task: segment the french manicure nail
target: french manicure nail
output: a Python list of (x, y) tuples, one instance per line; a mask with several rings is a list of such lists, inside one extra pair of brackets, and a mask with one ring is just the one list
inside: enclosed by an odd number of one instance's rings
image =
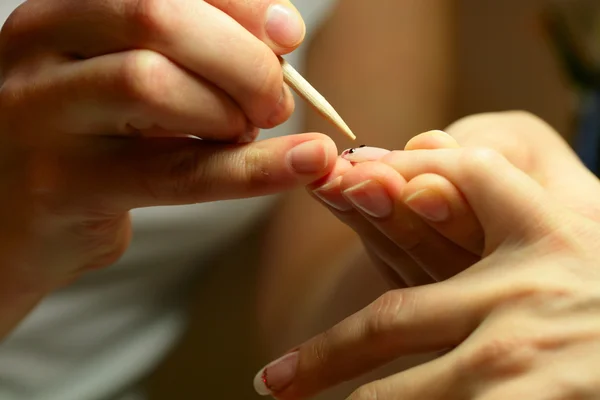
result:
[(278, 45), (285, 48), (290, 48), (299, 44), (303, 39), (305, 35), (305, 24), (298, 11), (290, 7), (287, 7), (281, 4), (276, 4), (271, 6), (267, 12), (266, 32), (270, 39)]
[(447, 220), (450, 216), (450, 211), (448, 203), (444, 197), (437, 191), (429, 189), (423, 189), (413, 194), (404, 200), (405, 204), (414, 212), (424, 218), (433, 222), (442, 222)]
[(313, 194), (319, 198), (322, 201), (331, 207), (339, 211), (348, 211), (353, 208), (344, 197), (341, 192), (340, 185), (343, 177), (340, 176), (313, 191)]
[(258, 372), (254, 379), (254, 387), (256, 392), (260, 395), (265, 396), (274, 394), (287, 388), (292, 382), (295, 376), (298, 362), (298, 352), (294, 352), (288, 354), (277, 360), (269, 364)]
[(348, 149), (342, 152), (341, 156), (347, 160), (354, 163), (370, 161), (376, 161), (391, 152), (386, 149), (374, 147), (360, 146), (360, 147)]
[(385, 218), (391, 215), (393, 210), (393, 202), (386, 189), (378, 182), (372, 180), (368, 180), (348, 189), (343, 192), (344, 197), (350, 201), (356, 208), (373, 217), (378, 218)]
[(320, 172), (324, 170), (328, 163), (328, 155), (323, 142), (319, 140), (314, 140), (302, 143), (293, 148), (288, 154), (289, 162), (292, 168), (299, 174), (311, 174)]

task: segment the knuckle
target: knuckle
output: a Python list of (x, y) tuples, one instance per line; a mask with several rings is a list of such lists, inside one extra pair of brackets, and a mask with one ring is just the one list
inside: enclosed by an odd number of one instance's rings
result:
[(205, 156), (200, 152), (194, 149), (187, 149), (178, 153), (172, 157), (166, 168), (167, 180), (168, 184), (167, 193), (158, 194), (158, 197), (164, 197), (176, 199), (177, 201), (196, 202), (201, 200), (201, 193), (211, 190), (211, 180), (208, 178), (209, 174), (205, 167)]
[(575, 378), (570, 374), (561, 374), (555, 377), (554, 383), (555, 387), (553, 389), (555, 396), (552, 400), (580, 400), (597, 398), (598, 392), (600, 389), (600, 381), (595, 377), (590, 380), (589, 376)]
[(531, 368), (535, 358), (535, 345), (529, 340), (523, 338), (513, 337), (491, 339), (478, 346), (467, 355), (463, 357), (459, 364), (463, 373), (484, 378), (494, 378), (520, 374)]
[(148, 50), (138, 50), (130, 53), (124, 57), (121, 71), (118, 76), (118, 84), (121, 90), (128, 99), (140, 104), (147, 104), (151, 102), (155, 102), (162, 98), (167, 93), (168, 87), (170, 65), (169, 61), (159, 54)]
[(414, 309), (414, 296), (410, 295), (411, 289), (388, 291), (371, 304), (367, 312), (366, 329), (367, 336), (376, 337), (394, 330), (401, 323), (403, 319), (410, 319), (410, 316)]
[(327, 330), (322, 333), (318, 340), (314, 342), (309, 350), (311, 354), (313, 359), (318, 363), (322, 365), (326, 364), (330, 354), (330, 348), (331, 330)]
[(373, 383), (362, 386), (356, 390), (349, 396), (347, 400), (378, 400), (380, 397), (379, 390), (375, 384)]
[(504, 157), (497, 151), (491, 148), (485, 147), (470, 147), (462, 149), (459, 160), (460, 164), (464, 171), (468, 173), (487, 176), (489, 172), (497, 170), (499, 167), (503, 166), (506, 161)]
[[(533, 263), (528, 266), (524, 266), (524, 272), (530, 273), (529, 277), (524, 279), (520, 282), (514, 283), (512, 289), (505, 295), (504, 302), (507, 306), (519, 305), (524, 305), (538, 307), (542, 306), (552, 308), (557, 304), (562, 305), (570, 304), (571, 301), (577, 298), (577, 278), (573, 276), (571, 271), (566, 270), (563, 265), (560, 264), (548, 270), (554, 279), (550, 281), (534, 275), (539, 269), (540, 263)], [(552, 252), (552, 258), (557, 256)], [(545, 264), (545, 259), (540, 261)]]
[(164, 154), (156, 156), (150, 165), (143, 164), (138, 168), (134, 162), (132, 168), (137, 168), (135, 173), (137, 189), (141, 192), (143, 197), (148, 199), (153, 203), (195, 203), (201, 201), (201, 195), (206, 188), (210, 189), (211, 182), (205, 178), (208, 173), (204, 164), (206, 156), (194, 146), (190, 146), (183, 149), (179, 148), (173, 151), (168, 151)]
[(273, 168), (278, 168), (267, 160), (272, 159), (267, 149), (257, 148), (250, 148), (242, 155), (240, 162), (231, 162), (230, 165), (239, 167), (239, 171), (230, 171), (231, 175), (238, 174), (243, 174), (240, 180), (247, 188), (252, 188), (259, 191), (273, 186), (277, 181), (277, 171)]
[(126, 12), (126, 19), (133, 27), (132, 31), (150, 40), (153, 38), (160, 38), (165, 32), (167, 28), (165, 21), (165, 16), (169, 14), (167, 8), (171, 2), (162, 0), (131, 0), (127, 3)]

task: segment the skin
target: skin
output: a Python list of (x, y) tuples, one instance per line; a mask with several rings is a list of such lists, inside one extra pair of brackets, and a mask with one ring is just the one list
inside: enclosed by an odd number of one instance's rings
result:
[[(360, 137), (358, 143), (338, 142), (338, 148), (350, 148), (362, 143), (363, 132), (368, 133), (367, 145), (385, 148), (403, 148), (415, 133), (444, 127), (461, 116), (486, 110), (520, 108), (531, 110), (542, 117), (565, 136), (570, 136), (570, 91), (545, 39), (535, 27), (535, 15), (544, 1), (501, 2), (485, 3), (468, 0), (444, 3), (445, 12), (434, 12), (440, 2), (419, 2), (419, 7), (410, 7), (411, 2), (385, 2), (384, 8), (372, 7), (366, 16), (360, 1), (347, 0), (339, 4), (332, 17), (309, 46), (308, 77), (335, 106)], [(406, 284), (388, 264), (381, 264), (353, 229), (359, 228), (348, 223), (349, 214), (338, 220), (338, 214), (315, 196), (312, 201), (299, 190), (285, 198), (275, 213), (266, 238), (260, 285), (258, 307), (268, 361), (364, 307), (391, 288)], [(320, 399), (341, 398), (362, 383), (405, 369), (429, 357), (418, 356), (401, 358), (392, 365), (341, 385), (316, 397)], [(508, 127), (497, 126), (480, 138), (460, 126), (471, 127), (460, 123), (452, 132), (474, 146), (510, 146), (512, 152), (519, 142), (505, 137)], [(328, 127), (309, 114), (307, 128), (327, 132)], [(439, 264), (448, 260), (444, 254), (427, 266), (448, 277), (448, 271), (439, 271)], [(421, 267), (409, 267), (428, 283), (434, 281)], [(383, 52), (391, 62), (372, 63), (362, 60), (377, 59)], [(380, 235), (376, 226), (363, 219), (362, 227)], [(411, 257), (396, 246), (390, 246), (394, 256)], [(328, 180), (324, 179), (308, 187), (309, 193)], [(419, 225), (428, 234), (435, 232), (423, 221)], [(436, 78), (443, 82), (456, 82), (458, 87), (440, 85)], [(455, 235), (469, 236), (468, 230), (454, 230)], [(313, 220), (319, 220), (319, 231), (313, 230)], [(506, 60), (511, 60), (511, 69), (506, 69)], [(471, 252), (466, 252), (470, 259), (476, 261)], [(528, 127), (517, 131), (530, 133)], [(542, 143), (532, 138), (538, 148)], [(336, 168), (346, 168), (340, 162)], [(391, 77), (383, 82), (381, 76)], [(401, 18), (405, 23), (394, 23)]]
[[(595, 366), (599, 362), (600, 328), (598, 313), (600, 210), (597, 200), (600, 190), (600, 182), (585, 169), (554, 130), (530, 115), (510, 113), (474, 116), (450, 127), (458, 142), (432, 147), (429, 134), (417, 136), (409, 150), (392, 152), (377, 161), (365, 163), (344, 175), (341, 186), (360, 168), (364, 179), (378, 179), (390, 193), (400, 180), (410, 184), (424, 175), (440, 177), (436, 182), (459, 191), (465, 198), (445, 197), (452, 210), (468, 204), (472, 213), (460, 215), (450, 223), (460, 226), (474, 216), (481, 226), (479, 236), (485, 243), (478, 261), (439, 283), (389, 291), (362, 310), (296, 348), (298, 359), (296, 374), (290, 385), (273, 394), (279, 399), (303, 399), (408, 354), (436, 352), (439, 356), (426, 363), (360, 387), (348, 399), (396, 399), (400, 393), (406, 399), (471, 399), (484, 400), (510, 398), (552, 399), (565, 398), (597, 398), (600, 394), (600, 380)], [(520, 140), (520, 153), (514, 154), (512, 162), (500, 152), (489, 147), (472, 146), (473, 142), (485, 143), (490, 126), (503, 129), (510, 139)], [(524, 140), (519, 128), (527, 130), (533, 138), (546, 142), (544, 153)], [(381, 221), (367, 218), (362, 223), (371, 224), (391, 239), (395, 233)], [(404, 196), (398, 196), (394, 212), (401, 212)], [(397, 174), (381, 176), (381, 168), (392, 168)], [(447, 232), (441, 235), (458, 243), (460, 239)], [(430, 179), (421, 188), (435, 189)], [(457, 146), (461, 140), (472, 145)], [(438, 224), (431, 227), (441, 234)]]
[[(306, 130), (330, 133), (340, 149), (356, 146), (368, 138), (369, 145), (400, 149), (414, 133), (447, 124), (451, 120), (450, 101), (453, 88), (450, 84), (454, 62), (452, 37), (453, 21), (444, 17), (455, 12), (453, 2), (420, 1), (418, 7), (406, 7), (404, 2), (378, 2), (377, 7), (365, 8), (361, 0), (344, 0), (337, 5), (330, 19), (318, 31), (313, 42), (308, 44), (307, 78), (336, 108), (358, 136), (358, 143), (345, 140), (317, 115), (308, 113)], [(362, 257), (354, 250), (360, 245), (353, 231), (330, 215), (328, 211), (306, 194), (306, 190), (298, 190), (286, 196), (272, 215), (272, 222), (266, 234), (260, 274), (258, 307), (265, 343), (273, 355), (336, 321), (384, 289), (386, 285), (368, 264), (352, 265), (347, 261)], [(366, 281), (374, 292), (362, 291), (360, 296), (347, 296), (353, 287)], [(338, 299), (328, 313), (317, 312), (332, 294)], [(386, 40), (380, 40), (392, 31), (401, 37), (411, 37), (415, 40), (394, 40), (393, 46)], [(382, 53), (386, 53), (386, 62), (370, 62)], [(341, 287), (349, 288), (343, 295), (337, 290)], [(319, 229), (314, 231), (314, 221), (319, 221)], [(387, 80), (373, 79), (386, 75)], [(424, 110), (419, 104), (429, 104)], [(422, 53), (422, 47), (430, 50)], [(331, 248), (340, 249), (332, 253)]]
[[(267, 10), (275, 4), (289, 7), (293, 15), (297, 13), (288, 1), (265, 0), (234, 2), (222, 0), (169, 2), (148, 0), (80, 1), (74, 2), (29, 0), (12, 13), (0, 35), (0, 63), (2, 89), (0, 93), (0, 157), (2, 161), (0, 215), (0, 339), (6, 336), (46, 294), (77, 279), (85, 271), (111, 265), (126, 251), (131, 235), (129, 209), (141, 207), (186, 204), (263, 195), (287, 190), (310, 183), (331, 171), (337, 150), (332, 140), (321, 134), (303, 134), (253, 143), (258, 128), (270, 128), (287, 120), (295, 107), (276, 55), (291, 52), (303, 41), (304, 27), (300, 23), (297, 37), (290, 42), (288, 26), (266, 23)], [(301, 145), (310, 156), (301, 165), (294, 161), (291, 151)]]

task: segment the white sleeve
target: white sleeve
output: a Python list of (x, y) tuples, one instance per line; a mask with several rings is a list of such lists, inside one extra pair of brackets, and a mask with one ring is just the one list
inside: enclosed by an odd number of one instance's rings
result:
[(0, 26), (2, 26), (5, 22), (9, 15), (21, 4), (25, 2), (25, 0), (0, 0)]

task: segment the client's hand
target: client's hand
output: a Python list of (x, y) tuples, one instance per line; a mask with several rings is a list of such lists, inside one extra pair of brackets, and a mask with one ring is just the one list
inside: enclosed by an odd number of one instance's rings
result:
[[(325, 179), (310, 187), (312, 193), (342, 221), (355, 230), (361, 237), (374, 262), (396, 286), (409, 286), (425, 284), (451, 277), (478, 261), (484, 253), (484, 240), (479, 222), (461, 194), (444, 179), (434, 173), (414, 175), (413, 164), (395, 162), (399, 155), (385, 150), (368, 148), (357, 148), (350, 153), (346, 152), (338, 163), (334, 172)], [(568, 146), (555, 131), (538, 119), (522, 112), (474, 115), (455, 123), (447, 129), (448, 134), (437, 131), (425, 133), (414, 138), (407, 144), (405, 150), (468, 148), (484, 147), (493, 149), (505, 156), (509, 161), (537, 181), (552, 197), (568, 207), (591, 217), (600, 215), (600, 205), (595, 201), (600, 194), (595, 185), (596, 178), (588, 172)], [(468, 163), (471, 152), (467, 150), (464, 162)]]
[[(482, 254), (487, 256), (467, 270), (439, 283), (390, 291), (366, 308), (324, 333), (308, 341), (261, 371), (256, 383), (260, 392), (270, 392), (280, 399), (304, 399), (341, 382), (351, 379), (407, 354), (435, 352), (446, 353), (430, 362), (360, 388), (349, 398), (354, 399), (404, 400), (475, 399), (479, 400), (600, 398), (600, 289), (600, 224), (590, 204), (598, 195), (600, 185), (567, 159), (555, 160), (565, 171), (547, 165), (544, 170), (542, 160), (529, 153), (530, 172), (537, 171), (541, 185), (498, 153), (488, 149), (456, 148), (397, 152), (385, 156), (385, 165), (372, 167), (402, 171), (403, 178), (410, 182), (424, 176), (435, 176), (437, 184), (465, 200), (480, 224), (485, 239)], [(401, 203), (400, 198), (392, 197), (393, 204)], [(546, 152), (559, 151), (548, 147)]]

